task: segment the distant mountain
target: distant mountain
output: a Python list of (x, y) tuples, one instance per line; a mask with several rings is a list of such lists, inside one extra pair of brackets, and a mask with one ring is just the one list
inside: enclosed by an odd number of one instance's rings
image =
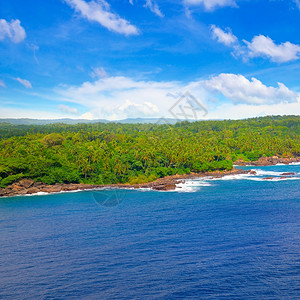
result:
[(5, 119), (0, 119), (0, 123), (8, 123), (16, 125), (41, 125), (59, 123), (70, 124), (87, 123), (85, 124), (98, 123), (111, 123), (132, 124), (136, 124), (140, 123), (144, 124), (148, 123), (155, 124), (174, 124), (183, 120), (174, 119), (168, 118), (131, 118), (120, 120), (115, 121), (111, 121), (103, 119), (90, 120), (84, 119), (36, 119), (22, 118), (18, 119), (9, 118)]

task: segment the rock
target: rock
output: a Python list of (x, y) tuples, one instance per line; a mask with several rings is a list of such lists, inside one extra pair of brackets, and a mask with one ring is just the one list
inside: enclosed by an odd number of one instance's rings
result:
[(11, 190), (19, 191), (24, 189), (24, 187), (17, 184), (12, 184), (9, 188), (13, 189)]
[(285, 176), (281, 176), (283, 177), (280, 177), (280, 179), (284, 179), (289, 178)]
[(263, 178), (263, 180), (271, 180), (275, 178), (273, 177), (267, 177)]
[(154, 186), (153, 187), (154, 190), (159, 190), (166, 191), (175, 190), (176, 186), (176, 184), (170, 183), (169, 184), (165, 184)]
[(259, 158), (257, 162), (252, 162), (256, 165), (261, 166), (266, 166), (271, 165), (274, 163), (271, 161), (266, 157), (262, 157), (260, 158)]
[(252, 170), (249, 172), (249, 174), (254, 175), (258, 174), (257, 173), (256, 171)]
[(40, 192), (40, 189), (39, 189), (35, 187), (30, 187), (32, 188), (27, 189), (27, 194), (34, 194)]
[(33, 185), (34, 184), (34, 180), (28, 179), (23, 179), (21, 180), (17, 183), (18, 185), (27, 189)]
[(51, 186), (47, 186), (42, 188), (41, 191), (43, 192), (52, 193), (56, 193), (62, 191), (62, 187), (60, 186), (53, 185)]
[(33, 187), (35, 187), (39, 188), (45, 186), (45, 184), (41, 182), (34, 182)]
[(284, 176), (295, 175), (295, 173), (293, 172), (285, 172), (287, 173), (283, 173), (280, 175)]

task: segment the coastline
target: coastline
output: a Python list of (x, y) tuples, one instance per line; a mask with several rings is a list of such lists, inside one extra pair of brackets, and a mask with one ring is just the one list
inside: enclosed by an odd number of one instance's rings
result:
[(251, 172), (240, 169), (233, 168), (232, 170), (228, 171), (220, 171), (196, 173), (192, 173), (188, 174), (167, 176), (156, 180), (152, 182), (130, 185), (132, 184), (112, 184), (102, 185), (67, 183), (57, 183), (53, 185), (48, 185), (40, 182), (36, 182), (31, 179), (23, 179), (10, 185), (5, 188), (0, 188), (0, 198), (5, 197), (21, 196), (32, 195), (42, 193), (48, 194), (64, 192), (78, 191), (106, 189), (112, 189), (116, 188), (123, 189), (144, 189), (146, 188), (159, 191), (170, 191), (175, 190), (177, 184), (181, 183), (184, 180), (210, 176), (211, 177), (219, 178), (224, 176), (229, 175), (245, 174)]
[[(204, 177), (209, 177), (220, 178), (229, 175), (247, 174), (251, 172), (251, 170), (238, 169), (234, 167), (229, 171), (220, 171), (193, 173), (182, 175), (175, 175), (163, 177), (151, 182), (140, 184), (114, 184), (100, 185), (67, 183), (69, 184), (57, 183), (54, 185), (49, 185), (29, 179), (23, 179), (10, 185), (5, 188), (0, 188), (0, 198), (5, 197), (32, 195), (42, 193), (48, 194), (64, 192), (106, 189), (104, 188), (136, 189), (147, 188), (159, 191), (175, 191), (176, 185), (187, 179), (192, 179)], [(287, 165), (292, 163), (296, 163), (300, 162), (300, 157), (290, 158), (281, 158), (274, 156), (272, 157), (261, 157), (258, 161), (247, 162), (239, 160), (234, 163), (237, 166), (269, 166), (279, 164), (283, 164)]]
[(296, 157), (288, 158), (284, 158), (276, 156), (271, 156), (273, 157), (262, 157), (260, 158), (256, 161), (250, 161), (246, 162), (242, 160), (239, 160), (233, 163), (237, 166), (269, 166), (273, 165), (282, 164), (288, 165), (288, 164), (300, 162), (300, 156)]

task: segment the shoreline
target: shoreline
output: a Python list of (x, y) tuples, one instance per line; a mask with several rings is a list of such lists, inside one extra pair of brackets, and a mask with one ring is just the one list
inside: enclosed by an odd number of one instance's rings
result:
[(177, 184), (181, 183), (184, 180), (210, 176), (211, 177), (219, 178), (227, 175), (244, 174), (251, 172), (240, 169), (233, 168), (231, 171), (220, 171), (196, 173), (193, 173), (181, 175), (175, 175), (163, 177), (151, 182), (139, 184), (111, 184), (99, 185), (76, 183), (57, 183), (53, 185), (49, 185), (29, 179), (23, 179), (10, 185), (5, 188), (0, 188), (0, 198), (6, 197), (33, 195), (40, 193), (53, 194), (51, 193), (69, 192), (105, 189), (144, 189), (146, 188), (159, 191), (170, 191), (175, 190)]
[[(204, 177), (220, 178), (229, 175), (247, 174), (251, 172), (251, 170), (238, 169), (234, 167), (229, 171), (219, 171), (207, 172), (193, 173), (181, 175), (175, 175), (163, 177), (151, 182), (140, 184), (112, 184), (102, 185), (66, 183), (68, 184), (61, 183), (57, 183), (54, 185), (49, 185), (29, 179), (23, 179), (10, 185), (5, 188), (0, 188), (0, 198), (4, 197), (8, 197), (32, 195), (43, 193), (48, 194), (64, 192), (70, 192), (90, 190), (109, 189), (143, 189), (147, 188), (152, 190), (161, 191), (175, 191), (176, 185), (187, 179), (194, 179)], [(234, 162), (235, 166), (269, 166), (279, 164), (289, 165), (288, 164), (300, 162), (300, 157), (290, 158), (268, 157), (261, 157), (258, 161), (245, 162), (241, 160)]]

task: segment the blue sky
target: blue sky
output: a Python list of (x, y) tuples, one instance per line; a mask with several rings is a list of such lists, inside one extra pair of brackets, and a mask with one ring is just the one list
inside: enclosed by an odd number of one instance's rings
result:
[(26, 0), (0, 0), (0, 118), (76, 118), (116, 120), (131, 117), (171, 117), (169, 110), (184, 93), (190, 92), (208, 112), (204, 117), (199, 110), (198, 118), (214, 119), (225, 118), (235, 119), (256, 116), (300, 113), (300, 0), (97, 0), (50, 0), (44, 1)]

